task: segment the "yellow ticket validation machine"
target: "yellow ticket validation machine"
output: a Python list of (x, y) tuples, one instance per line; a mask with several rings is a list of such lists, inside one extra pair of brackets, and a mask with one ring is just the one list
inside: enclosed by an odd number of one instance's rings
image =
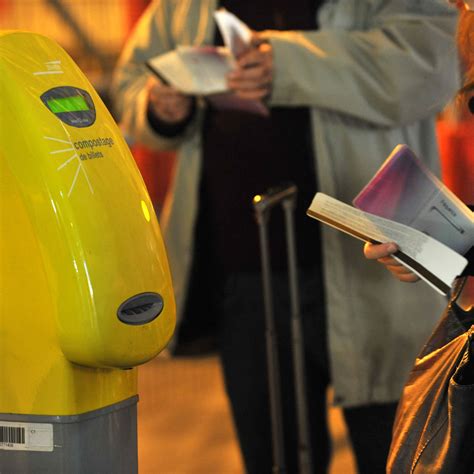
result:
[(136, 430), (137, 376), (135, 367), (151, 359), (164, 348), (172, 335), (175, 323), (175, 309), (168, 264), (157, 220), (143, 182), (118, 128), (93, 88), (69, 56), (54, 42), (40, 35), (20, 32), (1, 32), (0, 37), (0, 448), (0, 473), (132, 473), (137, 471)]

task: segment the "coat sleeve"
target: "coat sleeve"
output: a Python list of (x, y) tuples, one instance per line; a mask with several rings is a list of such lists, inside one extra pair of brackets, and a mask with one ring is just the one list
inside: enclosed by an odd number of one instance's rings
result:
[(306, 32), (265, 32), (273, 47), (274, 61), (273, 91), (270, 99), (271, 105), (290, 106), (313, 106), (352, 116), (379, 126), (390, 126), (407, 124), (435, 114), (451, 99), (458, 86), (458, 63), (455, 43), (456, 11), (449, 7), (444, 7), (435, 1), (431, 2), (431, 8), (419, 6), (424, 2), (406, 0), (379, 2), (383, 7), (373, 8), (363, 26), (356, 29), (334, 26), (323, 26), (321, 30)]
[(148, 93), (146, 89), (146, 83), (151, 73), (144, 64), (146, 60), (175, 48), (171, 28), (176, 0), (157, 0), (152, 3), (143, 14), (123, 50), (114, 73), (112, 88), (115, 114), (124, 132), (132, 138), (155, 149), (162, 150), (176, 149), (191, 134), (196, 125), (196, 120), (192, 120), (183, 132), (176, 136), (168, 137), (160, 135), (150, 126), (147, 117)]

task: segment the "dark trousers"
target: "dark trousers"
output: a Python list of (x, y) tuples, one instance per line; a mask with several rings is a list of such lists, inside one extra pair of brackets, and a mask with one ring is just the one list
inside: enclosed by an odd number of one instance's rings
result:
[[(241, 449), (248, 474), (270, 474), (272, 470), (271, 426), (265, 342), (264, 314), (262, 301), (261, 276), (256, 274), (240, 274), (229, 277), (214, 300), (217, 304), (218, 324), (217, 328), (218, 346), (222, 361), (226, 388), (230, 400)], [(300, 276), (301, 296), (301, 308), (306, 349), (306, 376), (311, 445), (315, 473), (327, 473), (331, 454), (330, 438), (328, 433), (326, 393), (330, 380), (328, 368), (324, 303), (322, 289), (318, 295), (317, 288), (323, 288), (320, 275), (307, 275)], [(359, 474), (384, 474), (396, 404), (378, 405), (345, 409), (344, 414), (357, 460)], [(279, 354), (285, 453), (287, 473), (292, 474), (298, 472), (296, 416), (293, 375), (288, 286), (286, 276), (278, 275), (274, 279), (274, 304)]]

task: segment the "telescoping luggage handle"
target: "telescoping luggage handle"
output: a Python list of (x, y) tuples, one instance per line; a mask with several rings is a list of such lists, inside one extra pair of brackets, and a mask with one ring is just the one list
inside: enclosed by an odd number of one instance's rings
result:
[(272, 432), (273, 470), (274, 474), (286, 472), (284, 453), (282, 407), (281, 409), (281, 387), (277, 347), (277, 337), (275, 329), (271, 280), (271, 269), (268, 245), (268, 236), (267, 227), (271, 211), (274, 206), (281, 204), (284, 210), (286, 234), (291, 310), (291, 330), (296, 397), (296, 406), (298, 425), (298, 453), (300, 474), (310, 474), (312, 470), (312, 464), (309, 438), (308, 415), (306, 393), (303, 341), (300, 309), (293, 213), (296, 205), (297, 187), (293, 184), (270, 189), (265, 194), (253, 196), (253, 205), (259, 230), (261, 254), (262, 277), (265, 317), (265, 333), (266, 343)]

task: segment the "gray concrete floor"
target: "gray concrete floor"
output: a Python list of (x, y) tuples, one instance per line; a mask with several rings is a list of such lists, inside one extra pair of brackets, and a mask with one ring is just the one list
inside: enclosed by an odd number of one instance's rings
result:
[[(138, 410), (139, 474), (245, 474), (236, 439), (227, 399), (224, 392), (220, 366), (217, 357), (185, 359), (172, 359), (160, 357), (139, 368), (139, 391), (140, 399)], [(334, 455), (330, 474), (355, 474), (354, 460), (347, 438), (344, 424), (339, 410), (330, 407), (331, 430), (333, 437)]]

